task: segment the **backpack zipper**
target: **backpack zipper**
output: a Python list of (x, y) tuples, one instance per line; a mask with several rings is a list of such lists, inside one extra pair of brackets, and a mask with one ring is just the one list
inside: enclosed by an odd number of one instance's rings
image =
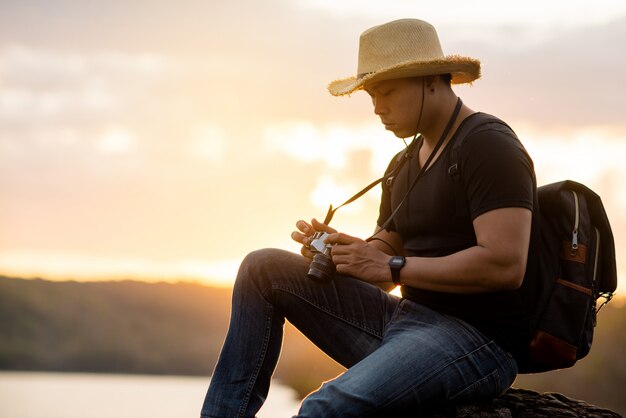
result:
[(578, 248), (578, 231), (580, 214), (579, 207), (579, 201), (577, 193), (575, 191), (571, 190), (574, 197), (575, 210), (575, 214), (574, 227), (572, 232), (572, 236), (571, 255), (576, 255)]
[(592, 287), (595, 294), (596, 291), (596, 283), (598, 264), (599, 260), (600, 244), (600, 233), (597, 227), (594, 227), (596, 238), (595, 254), (592, 283)]

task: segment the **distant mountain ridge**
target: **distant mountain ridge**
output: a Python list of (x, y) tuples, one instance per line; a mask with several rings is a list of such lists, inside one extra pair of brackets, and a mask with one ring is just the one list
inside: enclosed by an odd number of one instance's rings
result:
[(209, 375), (227, 329), (230, 306), (230, 290), (213, 288), (189, 283), (148, 283), (133, 281), (107, 282), (62, 282), (39, 280), (23, 280), (0, 277), (0, 369), (101, 372), (146, 373), (194, 375)]
[[(193, 375), (209, 376), (213, 369), (226, 334), (230, 316), (231, 290), (190, 283), (151, 283), (135, 281), (89, 282), (63, 281), (50, 281), (39, 279), (19, 279), (0, 276), (0, 370), (27, 370), (87, 372)], [(344, 369), (330, 360), (288, 323), (285, 332), (285, 342), (276, 376), (295, 389), (303, 396), (318, 387), (321, 382), (339, 374)]]
[[(210, 376), (228, 328), (231, 290), (190, 283), (150, 283), (134, 281), (104, 282), (61, 282), (38, 279), (17, 279), (0, 276), (0, 370), (24, 370), (196, 375)], [(543, 392), (557, 392), (626, 414), (626, 401), (622, 393), (626, 383), (626, 364), (623, 360), (623, 349), (626, 345), (626, 308), (608, 304), (600, 313), (591, 354), (571, 369), (533, 375), (520, 375), (513, 386)], [(294, 388), (303, 396), (344, 369), (329, 359), (288, 323), (276, 377)]]

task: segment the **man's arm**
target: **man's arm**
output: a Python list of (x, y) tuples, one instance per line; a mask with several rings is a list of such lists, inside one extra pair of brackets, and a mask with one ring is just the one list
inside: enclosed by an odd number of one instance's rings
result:
[[(480, 293), (516, 289), (521, 285), (525, 272), (530, 236), (532, 214), (530, 210), (523, 208), (503, 208), (486, 212), (475, 219), (473, 223), (478, 245), (444, 257), (407, 257), (405, 265), (400, 274), (400, 282), (412, 287), (450, 293)], [(351, 275), (374, 284), (380, 285), (391, 281), (391, 273), (388, 264), (391, 254), (384, 253), (383, 243), (369, 243), (377, 247), (367, 250), (365, 241), (343, 234), (331, 234), (326, 241), (335, 244), (332, 254), (338, 272)], [(394, 240), (394, 234), (383, 231), (381, 236)]]
[(400, 236), (397, 232), (384, 230), (377, 226), (374, 235), (367, 240), (371, 245), (389, 255), (405, 255), (402, 240)]
[(525, 273), (530, 237), (532, 213), (528, 208), (503, 208), (487, 212), (477, 217), (473, 223), (478, 245), (444, 257), (431, 258), (417, 257), (408, 257), (405, 265), (400, 274), (400, 283), (414, 287), (436, 291), (458, 293), (475, 293), (518, 289), (521, 286)]
[[(397, 232), (384, 230), (377, 226), (374, 235), (368, 240), (368, 244), (372, 247), (390, 256), (399, 255), (405, 255), (402, 239)], [(375, 283), (377, 286), (386, 291), (391, 291), (397, 286), (391, 281), (391, 277), (389, 277), (388, 281), (384, 281)]]

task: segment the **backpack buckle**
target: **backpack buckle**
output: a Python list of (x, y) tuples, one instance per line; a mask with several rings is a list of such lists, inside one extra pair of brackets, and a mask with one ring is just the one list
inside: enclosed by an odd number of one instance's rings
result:
[(458, 163), (455, 163), (448, 168), (448, 173), (455, 181), (459, 180), (460, 176), (459, 170)]

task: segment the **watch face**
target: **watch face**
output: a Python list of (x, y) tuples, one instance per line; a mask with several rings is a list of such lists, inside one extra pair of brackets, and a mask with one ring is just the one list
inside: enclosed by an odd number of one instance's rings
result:
[(391, 267), (396, 268), (400, 268), (404, 265), (405, 261), (404, 257), (399, 256), (397, 256), (392, 257), (389, 263)]

